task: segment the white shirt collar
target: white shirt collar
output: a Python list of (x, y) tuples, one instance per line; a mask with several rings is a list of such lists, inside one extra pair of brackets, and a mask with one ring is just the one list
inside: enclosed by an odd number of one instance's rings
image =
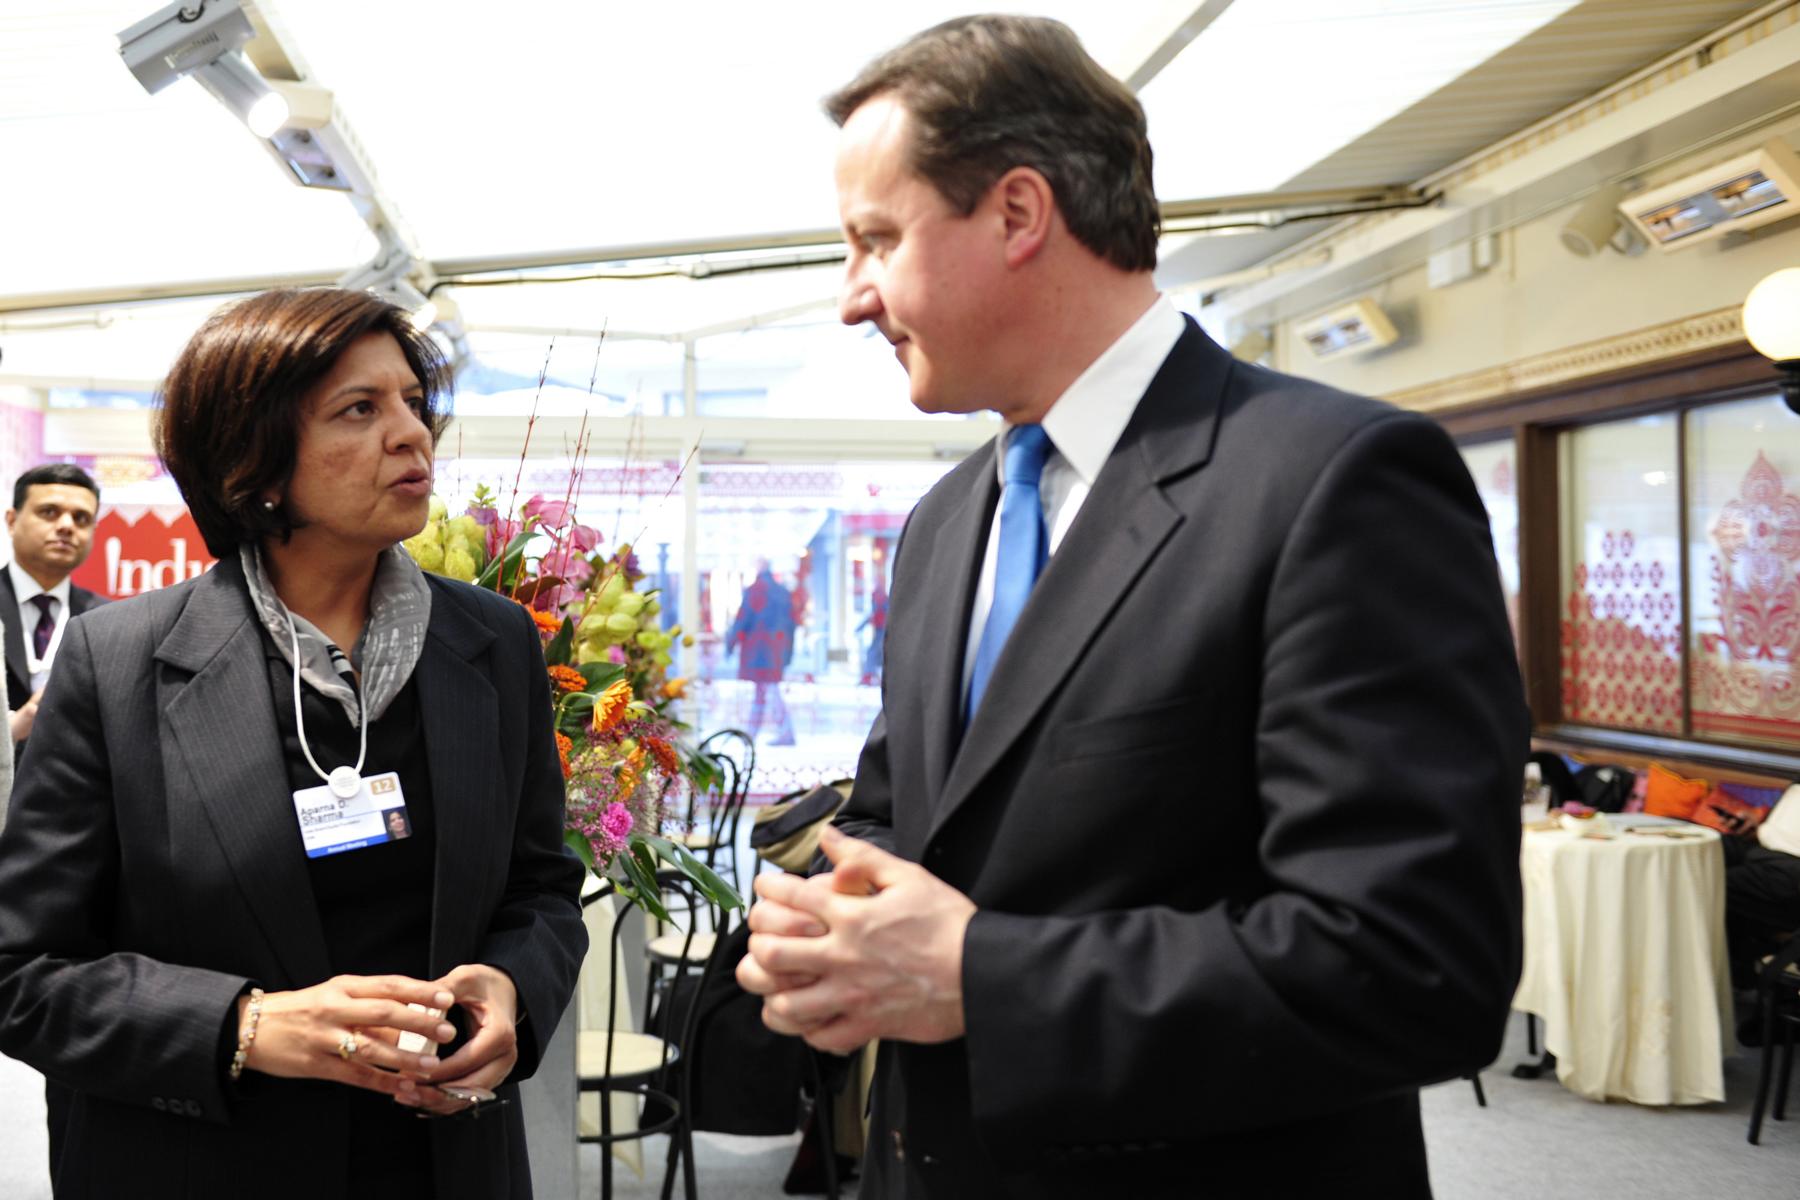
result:
[(21, 607), (40, 594), (49, 594), (59, 601), (58, 615), (68, 610), (71, 592), (70, 578), (66, 576), (56, 585), (49, 589), (42, 588), (33, 577), (14, 561), (7, 564), (16, 598)]
[[(1041, 422), (1052, 444), (1087, 486), (1092, 486), (1131, 418), (1140, 399), (1187, 326), (1183, 314), (1159, 295), (1139, 319), (1103, 352), (1077, 378), (1052, 405)], [(996, 452), (996, 470), (1004, 484), (1004, 441)], [(1011, 426), (999, 434), (1003, 440)]]

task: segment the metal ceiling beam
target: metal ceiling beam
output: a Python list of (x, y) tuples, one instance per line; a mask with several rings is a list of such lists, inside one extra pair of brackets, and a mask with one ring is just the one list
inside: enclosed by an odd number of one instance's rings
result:
[[(841, 232), (835, 228), (737, 236), (578, 248), (566, 250), (434, 260), (425, 264), (436, 279), (675, 258), (751, 254), (761, 251), (841, 245)], [(0, 313), (45, 311), (243, 294), (272, 288), (331, 285), (343, 274), (340, 270), (321, 271), (0, 296)], [(1173, 233), (1185, 222), (1226, 215), (1345, 207), (1370, 208), (1410, 206), (1422, 202), (1419, 193), (1402, 185), (1260, 193), (1171, 201), (1161, 206), (1164, 223)]]
[(1231, 6), (1232, 0), (1205, 0), (1197, 4), (1190, 0), (1168, 0), (1153, 19), (1143, 25), (1134, 39), (1121, 53), (1117, 62), (1109, 65), (1113, 74), (1127, 85), (1134, 93), (1139, 91)]

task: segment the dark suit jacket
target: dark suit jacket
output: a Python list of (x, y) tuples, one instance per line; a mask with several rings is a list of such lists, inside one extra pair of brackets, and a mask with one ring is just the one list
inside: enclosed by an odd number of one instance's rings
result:
[(924, 865), (979, 905), (963, 946), (966, 1037), (942, 1046), (884, 1046), (863, 1196), (1166, 1196), (1427, 1195), (1416, 1088), (1483, 1067), (1496, 1055), (1520, 960), (1517, 796), (1529, 731), (1484, 510), (1453, 444), (1431, 420), (1233, 360), (1190, 323), (1146, 394), (1017, 623), (970, 728), (958, 736), (965, 631), (998, 489), (991, 445), (968, 458), (916, 506), (895, 557), (883, 702), (839, 826)]
[[(77, 1091), (56, 1191), (59, 1198), (292, 1196), (310, 1198), (345, 1195), (346, 1088), (247, 1074), (235, 1089), (224, 1084), (220, 1034), (236, 997), (252, 980), (271, 991), (313, 985), (331, 974), (281, 754), (260, 629), (236, 563), (229, 560), (197, 580), (106, 607), (69, 627), (0, 839), (0, 1049)], [(515, 980), (525, 1014), (514, 1081), (531, 1073), (571, 993), (586, 941), (576, 899), (582, 868), (562, 847), (562, 789), (538, 636), (522, 608), (493, 594), (433, 577), (430, 627), (416, 673), (438, 830), (430, 962), (434, 975), (466, 962), (490, 962)], [(433, 1125), (438, 1196), (481, 1200), (530, 1194), (518, 1104), (494, 1118)]]
[[(5, 625), (3, 638), (6, 681), (7, 708), (17, 711), (28, 701), (32, 693), (29, 676), (25, 637), (20, 621), (19, 603), (11, 581), (10, 571), (0, 566), (0, 624)], [(106, 597), (71, 584), (69, 605), (71, 618), (109, 602)], [(22, 747), (14, 746), (15, 752), (22, 752)]]

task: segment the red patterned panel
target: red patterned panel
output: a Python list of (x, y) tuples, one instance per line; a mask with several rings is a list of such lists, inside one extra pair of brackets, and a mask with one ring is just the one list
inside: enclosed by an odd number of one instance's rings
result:
[(1718, 552), (1710, 560), (1715, 605), (1720, 616), (1720, 629), (1697, 631), (1692, 684), (1695, 731), (1800, 743), (1800, 534), (1800, 498), (1786, 492), (1781, 475), (1760, 451), (1743, 479), (1738, 496), (1722, 507), (1709, 532)]
[(1681, 733), (1681, 625), (1675, 572), (1658, 561), (1638, 559), (1635, 537), (1630, 531), (1606, 532), (1602, 539), (1602, 560), (1595, 564), (1576, 563), (1571, 593), (1566, 597), (1561, 632), (1564, 718), (1572, 722), (1660, 732)]

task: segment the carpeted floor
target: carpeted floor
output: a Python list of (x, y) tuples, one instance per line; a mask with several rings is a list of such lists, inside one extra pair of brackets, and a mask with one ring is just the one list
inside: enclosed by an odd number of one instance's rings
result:
[[(1490, 1106), (1478, 1108), (1471, 1086), (1461, 1081), (1428, 1088), (1422, 1102), (1437, 1200), (1723, 1200), (1800, 1195), (1800, 1095), (1787, 1122), (1766, 1122), (1759, 1148), (1744, 1141), (1758, 1062), (1748, 1050), (1726, 1062), (1727, 1104), (1659, 1110), (1624, 1104), (1594, 1104), (1572, 1095), (1550, 1078), (1528, 1081), (1511, 1078), (1510, 1067), (1525, 1058), (1524, 1018), (1514, 1015), (1505, 1052), (1483, 1078)], [(51, 1200), (45, 1177), (42, 1084), (35, 1071), (0, 1057), (0, 1199)], [(697, 1140), (698, 1194), (706, 1200), (768, 1200), (778, 1197), (799, 1138), (752, 1139), (702, 1134)], [(646, 1159), (655, 1165), (641, 1181), (622, 1165), (614, 1174), (617, 1200), (646, 1200), (660, 1194), (663, 1141), (649, 1138)], [(598, 1149), (584, 1146), (581, 1167), (581, 1196), (599, 1196)]]

